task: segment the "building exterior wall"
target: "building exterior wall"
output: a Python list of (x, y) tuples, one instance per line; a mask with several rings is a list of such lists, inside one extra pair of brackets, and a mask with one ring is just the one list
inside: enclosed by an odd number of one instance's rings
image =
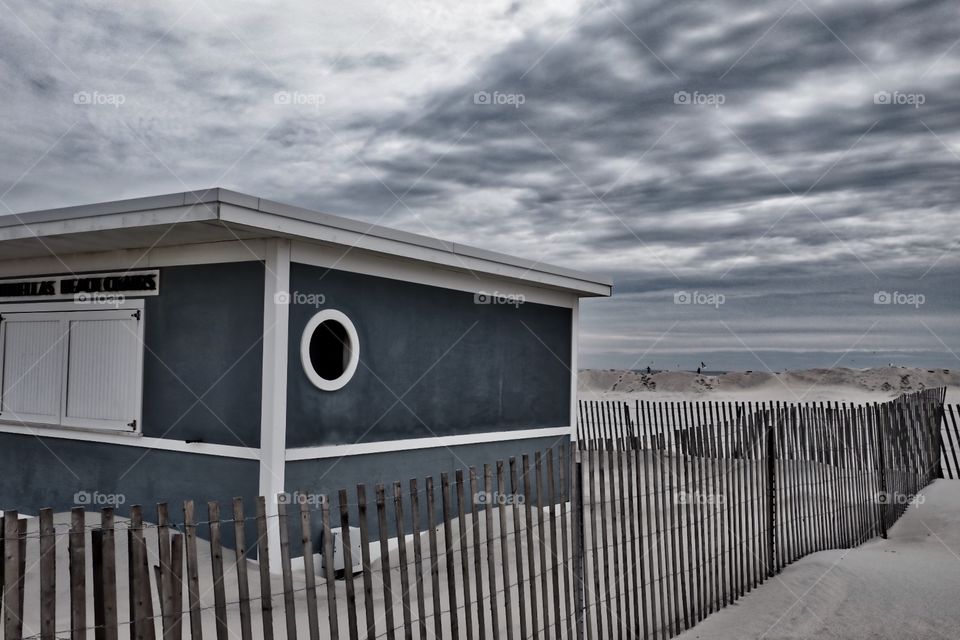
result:
[(152, 437), (250, 447), (259, 447), (263, 317), (264, 266), (260, 261), (162, 267), (160, 295), (145, 299), (145, 326), (143, 434)]
[[(215, 500), (227, 505), (234, 496), (241, 496), (251, 513), (257, 493), (257, 461), (92, 442), (4, 433), (0, 435), (0, 469), (4, 470), (0, 484), (0, 508), (18, 510), (23, 513), (36, 515), (40, 508), (48, 507), (60, 512), (79, 506), (94, 511), (111, 505), (119, 516), (128, 516), (131, 505), (142, 505), (146, 521), (156, 521), (156, 503), (168, 502), (172, 520), (182, 522), (182, 501), (195, 500), (199, 520), (205, 520), (206, 502)], [(255, 533), (249, 526), (248, 539)], [(206, 538), (205, 529), (200, 532)]]
[[(505, 480), (509, 486), (509, 459), (516, 458), (518, 478), (521, 472), (522, 456), (528, 455), (532, 475), (535, 454), (553, 448), (556, 462), (561, 448), (569, 446), (570, 437), (560, 436), (501, 442), (493, 442), (380, 453), (316, 460), (291, 461), (286, 464), (286, 492), (291, 495), (298, 494), (309, 498), (323, 495), (328, 496), (335, 507), (330, 512), (337, 513), (338, 506), (337, 497), (339, 489), (346, 489), (350, 505), (356, 505), (357, 484), (363, 483), (366, 487), (372, 540), (377, 537), (375, 486), (379, 483), (386, 485), (388, 504), (393, 505), (393, 482), (400, 481), (405, 498), (409, 493), (409, 479), (417, 478), (421, 512), (420, 523), (425, 529), (427, 524), (424, 477), (434, 477), (436, 514), (441, 514), (441, 497), (440, 474), (447, 472), (451, 485), (456, 482), (455, 474), (458, 469), (464, 471), (466, 510), (475, 498), (469, 484), (469, 467), (476, 467), (478, 476), (478, 486), (482, 489), (484, 464), (494, 465), (499, 460), (504, 461)], [(560, 469), (555, 467), (555, 487), (558, 494), (567, 488), (560, 483)], [(389, 510), (390, 536), (395, 535), (395, 519), (391, 506)], [(522, 498), (536, 502), (537, 498), (535, 490)], [(313, 513), (315, 527), (320, 528), (320, 513)], [(456, 491), (452, 490), (452, 506), (456, 509)], [(547, 486), (545, 463), (542, 472), (543, 484)], [(406, 513), (408, 533), (410, 530), (410, 514)], [(531, 475), (530, 485), (535, 489), (535, 476)], [(333, 523), (339, 523), (339, 516), (333, 516)], [(569, 472), (564, 471), (564, 479), (569, 478)], [(494, 466), (493, 471), (496, 486), (496, 471)]]
[[(477, 304), (472, 293), (295, 263), (291, 264), (290, 289), (286, 446), (290, 448), (525, 429), (565, 427), (570, 425), (572, 309), (528, 302), (520, 304)], [(323, 307), (343, 311), (358, 329), (361, 363), (353, 379), (339, 391), (327, 392), (312, 386), (303, 371), (300, 354), (300, 337), (310, 317)]]
[[(123, 495), (117, 514), (128, 515), (130, 505), (141, 504), (149, 521), (158, 502), (168, 502), (172, 515), (180, 512), (183, 500), (193, 499), (203, 514), (206, 500), (227, 501), (241, 495), (252, 511), (254, 497), (281, 489), (331, 492), (363, 483), (392, 482), (507, 459), (565, 442), (570, 421), (573, 312), (561, 295), (555, 304), (527, 302), (519, 305), (476, 304), (472, 292), (296, 263), (292, 263), (286, 290), (323, 296), (323, 308), (338, 308), (351, 318), (359, 332), (362, 363), (354, 379), (340, 392), (321, 392), (310, 384), (301, 368), (299, 346), (302, 329), (317, 307), (291, 300), (282, 345), (288, 382), (281, 395), (287, 429), (267, 475), (280, 477), (276, 488), (262, 482), (267, 456), (262, 434), (274, 434), (272, 423), (262, 420), (263, 388), (273, 369), (264, 366), (265, 311), (273, 307), (266, 253), (261, 246), (250, 260), (242, 249), (220, 249), (198, 261), (202, 247), (156, 253), (167, 257), (142, 262), (160, 270), (160, 294), (143, 298), (144, 338), (141, 435), (61, 429), (45, 434), (41, 425), (22, 435), (15, 426), (0, 427), (0, 469), (17, 469), (0, 481), (0, 508), (15, 508), (30, 514), (45, 506), (61, 511), (78, 505), (94, 510), (104, 505), (102, 496)], [(370, 453), (365, 448), (340, 460), (329, 456), (315, 459), (311, 447), (382, 441), (397, 443), (398, 450)], [(128, 269), (127, 259), (90, 255), (90, 271)], [(463, 437), (449, 447), (401, 440)], [(512, 434), (512, 441), (495, 442), (496, 432)], [(522, 430), (553, 429), (550, 438)], [(77, 495), (90, 495), (90, 504), (77, 504)], [(284, 456), (299, 450), (299, 457), (283, 464)]]

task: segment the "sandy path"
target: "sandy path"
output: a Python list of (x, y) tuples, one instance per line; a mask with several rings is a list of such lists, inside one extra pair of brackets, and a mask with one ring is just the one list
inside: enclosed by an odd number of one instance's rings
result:
[(960, 481), (940, 480), (922, 492), (924, 502), (910, 509), (890, 531), (888, 540), (875, 539), (853, 550), (820, 552), (802, 559), (733, 605), (708, 618), (679, 638), (720, 640), (816, 638), (820, 640), (837, 639), (956, 639), (960, 628), (960, 608), (957, 604), (960, 593)]

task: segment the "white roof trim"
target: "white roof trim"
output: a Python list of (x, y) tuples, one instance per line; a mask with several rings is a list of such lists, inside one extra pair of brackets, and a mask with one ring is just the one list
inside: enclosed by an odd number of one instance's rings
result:
[(613, 281), (569, 269), (450, 242), (262, 199), (224, 189), (204, 190), (38, 211), (0, 217), (0, 252), (5, 241), (176, 224), (220, 224), (253, 232), (262, 237), (280, 237), (299, 238), (344, 246), (441, 265), (448, 268), (487, 274), (575, 292), (584, 296), (610, 296)]

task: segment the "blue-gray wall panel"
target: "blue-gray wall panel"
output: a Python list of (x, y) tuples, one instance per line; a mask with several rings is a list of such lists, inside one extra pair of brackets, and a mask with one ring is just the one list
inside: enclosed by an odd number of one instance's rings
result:
[(145, 326), (143, 434), (154, 437), (252, 447), (259, 447), (263, 316), (264, 266), (259, 262), (232, 263), (167, 267), (161, 269), (160, 295), (145, 298)]
[[(572, 313), (570, 309), (530, 303), (518, 305), (475, 304), (474, 294), (293, 263), (291, 267), (291, 291), (300, 294), (323, 294), (324, 305), (291, 304), (287, 410), (289, 447), (362, 442), (503, 430), (567, 426), (569, 422)], [(332, 308), (345, 312), (356, 326), (360, 341), (361, 363), (354, 378), (341, 390), (326, 393), (312, 386), (302, 369), (299, 347), (303, 327), (319, 308)]]
[[(536, 502), (534, 458), (536, 452), (544, 453), (552, 447), (555, 458), (555, 487), (559, 495), (565, 489), (560, 482), (559, 459), (563, 451), (565, 460), (570, 447), (568, 436), (474, 444), (416, 450), (381, 453), (327, 459), (287, 462), (285, 484), (288, 494), (298, 493), (309, 496), (328, 495), (331, 500), (334, 525), (339, 523), (338, 491), (346, 488), (352, 516), (356, 519), (357, 484), (366, 484), (372, 540), (378, 536), (374, 488), (378, 482), (387, 486), (389, 534), (395, 535), (395, 517), (393, 507), (393, 482), (401, 481), (407, 515), (407, 532), (412, 527), (409, 511), (409, 480), (417, 477), (421, 508), (421, 527), (426, 528), (425, 476), (433, 477), (435, 484), (435, 509), (437, 521), (442, 518), (440, 474), (446, 472), (453, 486), (456, 469), (464, 470), (466, 509), (470, 506), (473, 494), (470, 490), (468, 468), (477, 467), (479, 487), (483, 487), (483, 464), (491, 464), (493, 472), (493, 483), (496, 488), (496, 461), (503, 460), (505, 481), (509, 488), (509, 458), (515, 457), (519, 477), (523, 455), (529, 455), (531, 470), (531, 495), (524, 498)], [(545, 493), (547, 488), (546, 463), (544, 459), (542, 475)], [(452, 487), (451, 508), (456, 509), (456, 490)], [(320, 527), (319, 514), (314, 514), (315, 527)]]
[[(0, 509), (15, 509), (34, 516), (40, 508), (49, 507), (58, 512), (82, 505), (89, 511), (97, 511), (104, 506), (116, 506), (118, 515), (128, 516), (130, 506), (137, 504), (143, 506), (145, 520), (156, 523), (156, 503), (167, 501), (173, 521), (183, 522), (182, 502), (192, 498), (197, 504), (198, 520), (206, 520), (206, 501), (222, 502), (221, 511), (230, 514), (232, 497), (241, 496), (250, 515), (255, 513), (255, 499), (258, 489), (258, 461), (245, 460), (99, 443), (11, 434), (0, 435)], [(80, 491), (92, 495), (122, 495), (122, 505), (78, 504), (75, 497)], [(247, 526), (247, 537), (255, 536), (255, 527)], [(206, 528), (202, 527), (201, 536), (208, 536)]]

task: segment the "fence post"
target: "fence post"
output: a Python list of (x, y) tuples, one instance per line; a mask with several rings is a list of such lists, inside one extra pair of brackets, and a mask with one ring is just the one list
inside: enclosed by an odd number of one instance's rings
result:
[(941, 479), (945, 478), (943, 467), (943, 461), (946, 456), (943, 443), (943, 435), (942, 430), (945, 425), (945, 408), (943, 403), (935, 399), (929, 400), (924, 405), (928, 410), (928, 427), (932, 441), (930, 447), (935, 466), (933, 476), (934, 479)]
[(3, 536), (5, 543), (4, 549), (5, 553), (3, 560), (5, 566), (4, 575), (3, 620), (4, 638), (17, 638), (21, 637), (23, 629), (22, 617), (23, 613), (23, 601), (20, 594), (23, 593), (25, 580), (20, 567), (20, 537), (18, 512), (14, 510), (7, 510), (3, 516)]
[(773, 577), (777, 572), (775, 568), (776, 522), (776, 430), (776, 426), (772, 423), (770, 410), (766, 409), (761, 413), (764, 417), (766, 435), (767, 479), (767, 512), (768, 516), (767, 557), (768, 576)]
[(884, 447), (885, 423), (885, 412), (882, 407), (885, 405), (875, 405), (876, 423), (876, 451), (878, 471), (878, 493), (876, 497), (882, 539), (887, 539), (886, 505), (887, 491), (885, 471)]
[(575, 501), (572, 507), (572, 511), (575, 523), (573, 528), (574, 592), (576, 634), (577, 640), (582, 640), (584, 636), (584, 621), (586, 603), (584, 579), (584, 571), (585, 561), (584, 554), (585, 548), (584, 544), (583, 489), (580, 440), (579, 436), (572, 444), (573, 448), (571, 479), (573, 483), (573, 496)]

